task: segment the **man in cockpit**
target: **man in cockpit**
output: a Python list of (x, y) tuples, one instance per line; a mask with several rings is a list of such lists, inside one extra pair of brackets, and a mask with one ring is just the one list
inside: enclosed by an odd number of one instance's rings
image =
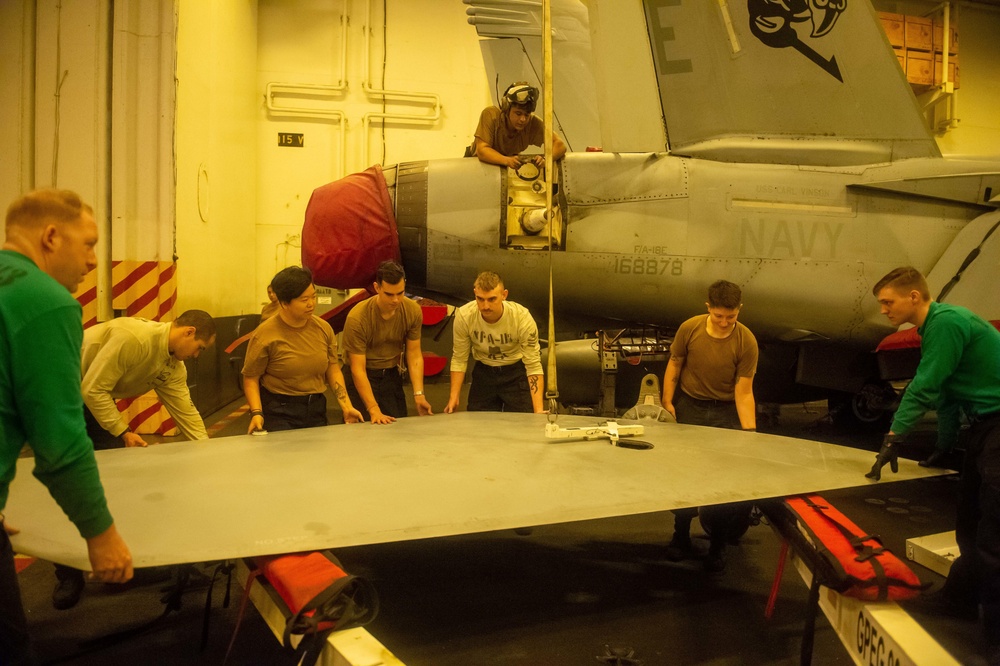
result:
[[(545, 140), (543, 122), (533, 114), (537, 103), (539, 90), (523, 82), (510, 84), (501, 97), (499, 107), (491, 106), (484, 109), (475, 132), (475, 137), (468, 154), (476, 156), (481, 162), (517, 169), (524, 161), (518, 156), (530, 145), (543, 146)], [(566, 154), (566, 147), (561, 139), (553, 132), (553, 159), (559, 160)], [(544, 156), (535, 155), (531, 159), (538, 167), (544, 163)]]

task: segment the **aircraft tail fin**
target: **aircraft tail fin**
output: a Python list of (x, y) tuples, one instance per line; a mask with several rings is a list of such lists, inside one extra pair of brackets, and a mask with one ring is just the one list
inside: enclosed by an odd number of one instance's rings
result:
[(868, 0), (644, 0), (647, 27), (671, 153), (728, 161), (840, 165), (886, 162), (907, 158), (940, 156), (940, 151), (926, 127), (915, 98)]
[[(602, 144), (605, 150), (669, 151), (674, 154), (723, 161), (836, 166), (882, 163), (909, 158), (941, 156), (869, 0), (643, 0), (640, 11), (619, 0), (553, 0), (555, 118), (571, 150)], [(490, 78), (498, 77), (501, 89), (516, 79), (537, 84), (541, 72), (539, 3), (522, 0), (464, 0), (470, 19), (481, 36), (502, 38), (483, 40), (482, 47)]]

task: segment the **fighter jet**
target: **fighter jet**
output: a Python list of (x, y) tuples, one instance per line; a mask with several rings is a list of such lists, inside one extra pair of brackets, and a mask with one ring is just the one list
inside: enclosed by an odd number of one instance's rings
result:
[[(944, 159), (869, 2), (648, 0), (632, 2), (562, 0), (553, 4), (553, 115), (570, 152), (548, 175), (528, 163), (514, 171), (466, 158), (407, 162), (352, 175), (316, 190), (308, 207), (303, 233), (303, 259), (322, 285), (352, 289), (370, 284), (378, 261), (401, 257), (413, 292), (466, 301), (474, 276), (485, 268), (498, 271), (515, 297), (541, 318), (547, 310), (551, 260), (558, 338), (571, 338), (580, 330), (652, 325), (668, 329), (703, 310), (707, 285), (722, 278), (743, 286), (745, 304), (740, 317), (762, 342), (762, 363), (771, 381), (757, 381), (758, 401), (797, 401), (821, 392), (853, 396), (854, 414), (879, 414), (893, 397), (872, 351), (891, 330), (870, 293), (871, 285), (895, 266), (911, 264), (925, 273), (938, 299), (968, 306), (986, 318), (1000, 319), (1000, 293), (994, 287), (1000, 248), (1000, 159)], [(491, 80), (540, 83), (540, 19), (533, 3), (465, 0), (479, 35)], [(555, 187), (553, 215), (544, 215), (546, 177)]]

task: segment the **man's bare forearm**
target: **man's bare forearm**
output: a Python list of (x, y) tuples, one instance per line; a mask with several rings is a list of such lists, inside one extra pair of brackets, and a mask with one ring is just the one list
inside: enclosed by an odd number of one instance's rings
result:
[(528, 383), (533, 409), (536, 414), (545, 411), (543, 390), (544, 384), (544, 376), (540, 374), (528, 375)]

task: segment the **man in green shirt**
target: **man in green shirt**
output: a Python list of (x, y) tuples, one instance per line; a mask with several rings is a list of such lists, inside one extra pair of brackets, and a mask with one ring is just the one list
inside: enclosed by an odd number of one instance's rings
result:
[(921, 359), (915, 376), (907, 388), (869, 478), (879, 481), (882, 465), (895, 463), (899, 445), (926, 411), (937, 409), (941, 437), (953, 439), (958, 435), (960, 409), (972, 424), (962, 472), (961, 490), (956, 522), (956, 535), (961, 554), (952, 567), (942, 592), (942, 602), (956, 610), (967, 609), (972, 616), (977, 603), (982, 605), (986, 641), (994, 663), (1000, 663), (1000, 333), (992, 325), (965, 308), (931, 301), (926, 279), (913, 267), (900, 267), (887, 274), (872, 288), (884, 315), (896, 326), (907, 323), (917, 326), (922, 339)]
[[(6, 239), (0, 252), (0, 512), (4, 508), (22, 447), (28, 443), (35, 455), (34, 475), (41, 480), (86, 541), (94, 580), (122, 583), (132, 578), (131, 553), (116, 529), (105, 499), (92, 446), (85, 429), (80, 379), (82, 328), (82, 308), (72, 295), (85, 275), (96, 266), (95, 246), (99, 235), (92, 211), (75, 193), (62, 190), (38, 190), (13, 201), (6, 215)], [(0, 531), (0, 654), (11, 664), (32, 663), (33, 658), (8, 535), (16, 531), (5, 523)]]

